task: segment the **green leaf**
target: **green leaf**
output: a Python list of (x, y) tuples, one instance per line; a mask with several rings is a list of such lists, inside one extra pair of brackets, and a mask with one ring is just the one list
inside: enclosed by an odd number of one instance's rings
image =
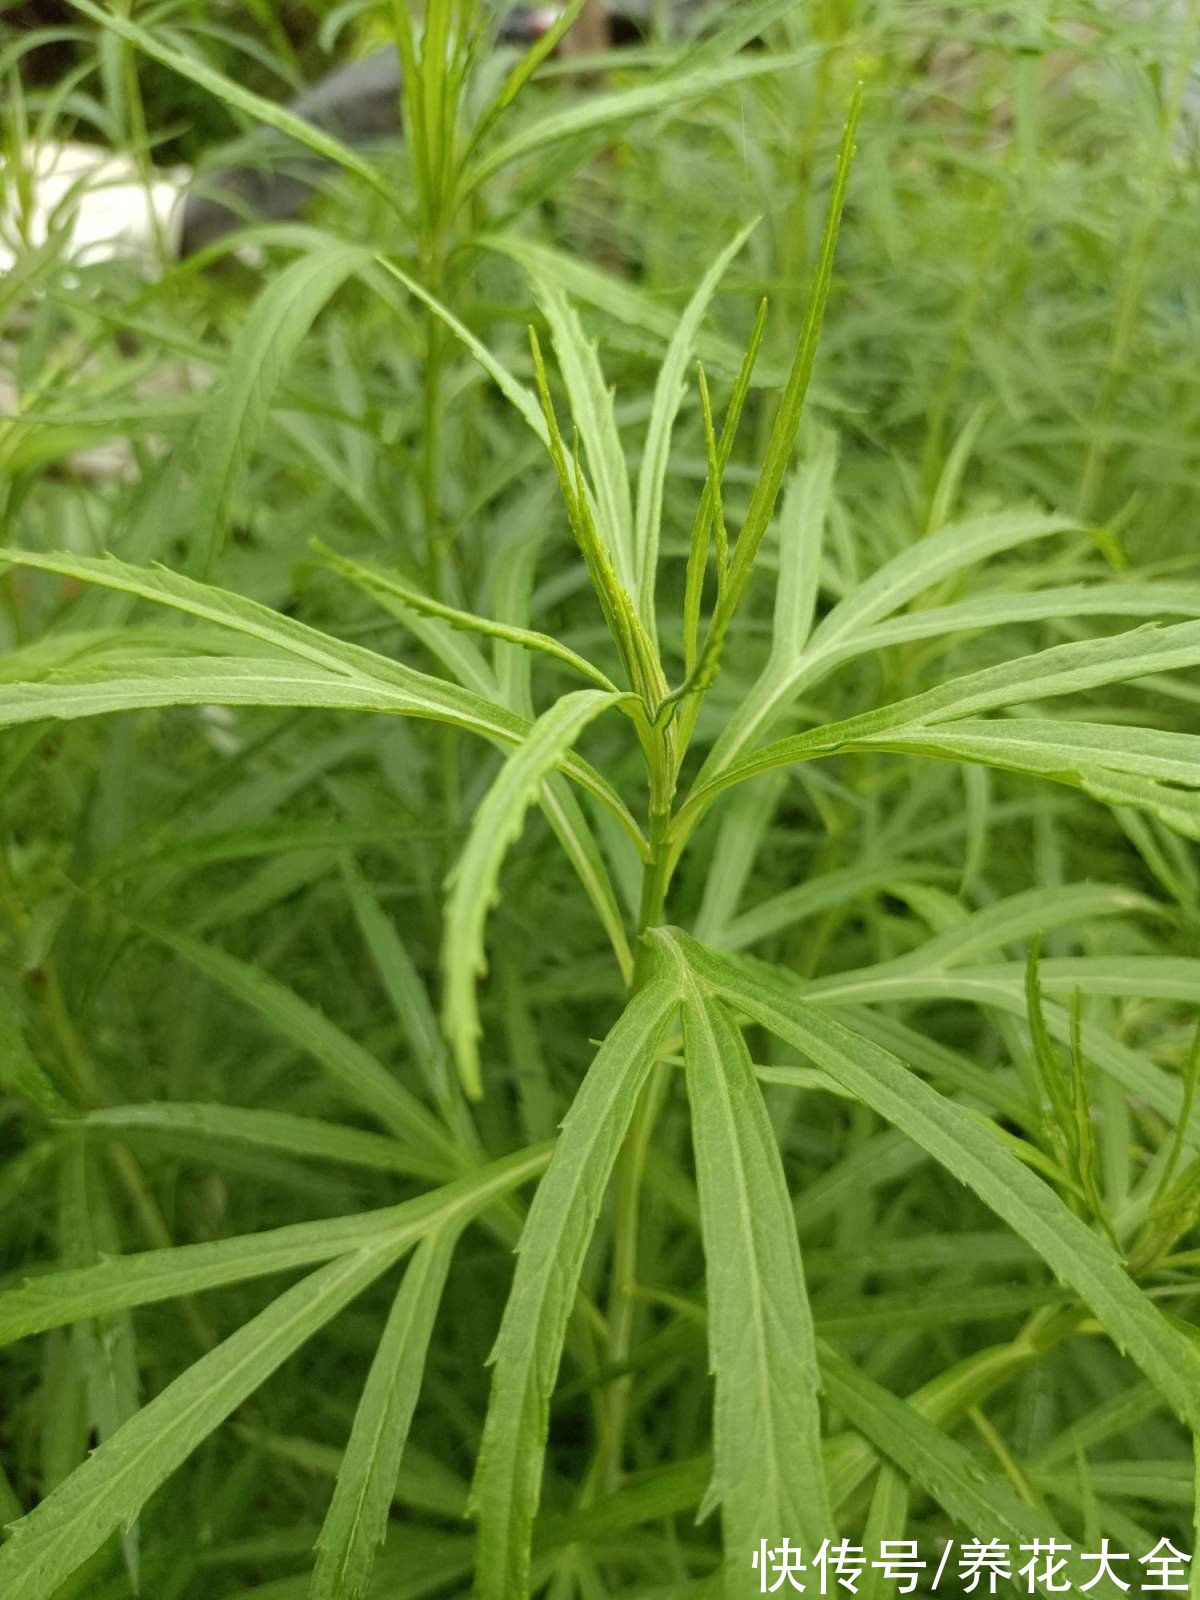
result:
[[(633, 962), (610, 878), (581, 806), (565, 781), (556, 774), (543, 781), (538, 797), (539, 804), (574, 869), (608, 937), (626, 981), (632, 977)], [(439, 619), (420, 617), (385, 588), (374, 591), (386, 609), (403, 621), (463, 684), (490, 698), (501, 696), (496, 676), (476, 645)], [(487, 623), (480, 630), (524, 646), (548, 637), (513, 626)], [(508, 708), (524, 714), (528, 708), (528, 694)], [(607, 679), (586, 663), (587, 673), (612, 689)], [(552, 641), (556, 655), (561, 650), (556, 641)]]
[(567, 388), (572, 418), (582, 440), (593, 485), (592, 508), (597, 530), (625, 593), (638, 603), (639, 564), (634, 544), (633, 510), (625, 454), (616, 422), (613, 391), (607, 386), (595, 343), (587, 338), (577, 314), (555, 282), (533, 275), (536, 297), (552, 332), (555, 351)]
[(579, 800), (564, 779), (555, 774), (543, 783), (539, 797), (539, 804), (572, 865), (608, 937), (623, 980), (627, 985), (632, 982), (634, 963), (621, 912), (609, 872)]
[[(118, 710), (184, 704), (288, 705), (385, 712), (441, 721), (505, 744), (519, 743), (529, 732), (530, 721), (474, 693), (312, 628), (255, 602), (158, 567), (140, 569), (107, 556), (101, 559), (0, 550), (0, 564), (27, 566), (117, 590), (222, 626), (306, 664), (306, 670), (266, 658), (220, 660), (215, 657), (145, 659), (126, 677), (111, 677), (103, 667), (59, 675), (53, 682), (0, 685), (0, 727), (50, 717), (74, 718)], [(562, 769), (606, 805), (613, 806), (640, 849), (644, 846), (637, 824), (610, 784), (577, 757), (567, 752)]]
[(733, 240), (718, 254), (685, 309), (661, 365), (657, 379), (638, 482), (632, 540), (635, 565), (634, 593), (645, 628), (653, 639), (656, 629), (655, 582), (657, 572), (663, 500), (674, 423), (686, 391), (686, 380), (701, 323), (724, 274), (757, 225), (757, 220), (740, 230)]
[(1158, 619), (1168, 616), (1200, 617), (1200, 587), (1153, 582), (1109, 582), (1080, 584), (1026, 592), (995, 590), (953, 605), (905, 612), (854, 636), (855, 655), (917, 640), (1020, 622), (1092, 616), (1134, 616)]
[(536, 396), (510, 372), (454, 314), (397, 264), (381, 256), (377, 258), (380, 267), (439, 318), (471, 354), (521, 416), (543, 445), (549, 445), (549, 433)]
[(1079, 781), (1084, 791), (1095, 799), (1116, 807), (1135, 807), (1151, 813), (1169, 829), (1189, 839), (1200, 841), (1200, 796), (1193, 792), (1175, 789), (1150, 779), (1116, 773), (1083, 770), (1079, 775)]
[(935, 1092), (892, 1055), (809, 1004), (786, 977), (721, 958), (678, 932), (654, 936), (674, 943), (705, 985), (807, 1057), (912, 1140), (973, 1191), (1035, 1249), (1052, 1270), (1089, 1305), (1118, 1348), (1135, 1360), (1182, 1420), (1193, 1428), (1200, 1419), (1200, 1352), (1133, 1283), (1112, 1247), (1075, 1216), (1053, 1191), (1005, 1148), (994, 1132), (963, 1107)]
[[(1032, 889), (1004, 898), (968, 916), (955, 926), (900, 957), (873, 965), (868, 971), (871, 977), (903, 972), (935, 972), (961, 967), (985, 954), (1010, 945), (1023, 945), (1036, 934), (1072, 924), (1088, 927), (1092, 919), (1137, 914), (1154, 917), (1168, 916), (1166, 908), (1148, 897), (1119, 884), (1084, 883), (1063, 885), (1050, 889)], [(896, 879), (907, 875), (901, 863), (891, 864)], [(818, 885), (824, 881), (816, 878), (811, 884)]]
[(569, 667), (599, 687), (615, 693), (616, 688), (602, 671), (567, 646), (546, 634), (481, 617), (444, 604), (424, 594), (395, 574), (345, 557), (318, 545), (327, 565), (369, 593), (391, 598), (419, 613), (445, 621), (455, 628), (503, 640), (548, 656)]
[(1200, 788), (1200, 736), (1141, 727), (1068, 721), (1015, 718), (989, 720), (969, 718), (948, 727), (904, 729), (869, 740), (871, 746), (962, 761), (973, 761), (1004, 769), (1032, 773), (1064, 781), (1108, 783), (1110, 777), (1152, 781), (1137, 792), (1143, 795), (1142, 804), (1159, 795), (1186, 803), (1189, 797), (1165, 787), (1168, 783)]
[(455, 1228), (543, 1170), (550, 1159), (548, 1146), (527, 1149), (483, 1167), (466, 1177), (393, 1207), (338, 1218), (300, 1223), (233, 1239), (154, 1250), (107, 1260), (90, 1267), (41, 1274), (17, 1288), (0, 1291), (0, 1345), (81, 1320), (315, 1264), (381, 1246), (408, 1247), (431, 1231)]
[(951, 525), (911, 545), (859, 585), (816, 626), (803, 652), (786, 672), (781, 671), (770, 679), (770, 693), (761, 688), (730, 720), (715, 743), (696, 782), (699, 787), (736, 762), (739, 755), (792, 705), (802, 690), (821, 680), (838, 664), (874, 647), (870, 628), (952, 574), (1027, 543), (1077, 531), (1079, 525), (1070, 519), (1028, 510), (972, 519)]
[(825, 527), (831, 509), (837, 461), (837, 437), (828, 429), (819, 429), (812, 454), (796, 472), (779, 517), (778, 577), (773, 623), (771, 654), (765, 674), (778, 674), (791, 669), (801, 657), (812, 630), (818, 594)]
[(863, 895), (872, 891), (885, 891), (903, 882), (954, 877), (951, 871), (926, 863), (897, 858), (863, 863), (813, 876), (792, 888), (770, 897), (734, 919), (710, 942), (729, 951), (740, 950), (824, 911), (856, 902)]
[[(1090, 639), (1058, 646), (959, 678), (906, 700), (776, 742), (728, 767), (693, 790), (683, 810), (702, 810), (721, 789), (776, 767), (845, 749), (919, 749), (924, 753), (953, 755), (956, 739), (965, 752), (973, 739), (1013, 740), (1003, 764), (1052, 774), (1056, 758), (1064, 770), (1103, 773), (1103, 768), (1200, 783), (1195, 762), (1200, 740), (1193, 736), (1122, 727), (1093, 729), (1087, 724), (1001, 722), (998, 726), (975, 722), (943, 731), (940, 725), (984, 711), (1077, 692), (1155, 672), (1200, 665), (1200, 621), (1134, 629), (1113, 638)], [(1022, 762), (1019, 746), (1022, 740), (1032, 751)], [(1110, 746), (1110, 760), (1101, 758), (1104, 745)]]
[(476, 994), (476, 978), (487, 971), (483, 940), (487, 914), (497, 898), (499, 875), (507, 850), (520, 833), (526, 810), (536, 797), (547, 774), (560, 762), (563, 754), (591, 721), (621, 700), (621, 695), (594, 690), (580, 690), (563, 697), (535, 722), (527, 740), (510, 756), (477, 812), (466, 845), (450, 876), (443, 945), (444, 993), (443, 1022), (467, 1094), (476, 1099), (482, 1092), (478, 1051), (480, 1032)]
[[(1018, 1120), (1025, 1120), (1030, 1109), (1000, 1087), (994, 1075), (974, 1069), (921, 1034), (881, 1012), (870, 1011), (856, 1002), (890, 1002), (934, 998), (990, 1007), (1024, 1019), (1026, 1014), (1022, 967), (1014, 964), (980, 975), (981, 968), (965, 974), (953, 969), (934, 975), (900, 973), (876, 985), (871, 970), (842, 979), (824, 979), (805, 988), (806, 999), (819, 1006), (833, 1006), (853, 1031), (866, 1033), (894, 1053), (914, 1062), (928, 1060), (930, 1073), (963, 1088)], [(1178, 1123), (1185, 1109), (1183, 1091), (1176, 1074), (1165, 1072), (1144, 1054), (1127, 1046), (1096, 1025), (1085, 1022), (1081, 1036), (1089, 1060), (1129, 1094), (1146, 1103), (1171, 1124)], [(1063, 1007), (1046, 1006), (1046, 1021), (1051, 1033), (1065, 1043), (1070, 1042), (1070, 1020)], [(1191, 1148), (1200, 1152), (1200, 1111), (1185, 1123), (1185, 1135)], [(1070, 995), (1081, 979), (1076, 967), (1060, 978), (1051, 970), (1051, 981)], [(1190, 981), (1195, 992), (1195, 975), (1181, 972), (1177, 985), (1181, 992)], [(1107, 991), (1121, 993), (1119, 975), (1108, 982)]]
[[(1023, 1545), (1056, 1538), (1066, 1551), (1070, 1542), (1042, 1508), (1030, 1508), (1007, 1482), (986, 1470), (970, 1452), (950, 1438), (908, 1402), (892, 1394), (824, 1342), (818, 1350), (830, 1400), (914, 1483), (923, 1488), (961, 1525), (982, 1540), (998, 1540), (1012, 1547), (1014, 1573), (1022, 1562), (1017, 1553)], [(1094, 1568), (1069, 1555), (1064, 1570), (1077, 1586), (1094, 1575)], [(895, 1537), (895, 1530), (888, 1528), (887, 1537)]]
[(748, 1553), (765, 1537), (772, 1547), (788, 1534), (812, 1549), (833, 1532), (820, 1447), (819, 1372), (795, 1221), (776, 1141), (743, 1039), (722, 1005), (712, 999), (685, 966), (681, 972), (685, 1056), (706, 1268), (710, 1361), (716, 1382), (714, 1427), (715, 1463), (711, 1497), (721, 1503), (726, 1557), (731, 1573), (745, 1571)]
[[(817, 980), (806, 987), (805, 994), (814, 1003), (903, 1001), (953, 997), (1003, 1005), (1006, 995), (1023, 993), (1024, 961), (959, 970), (950, 964), (928, 970), (910, 969), (906, 963), (864, 969)], [(1052, 959), (1040, 964), (1041, 985), (1048, 994), (1069, 995), (1073, 992), (1126, 998), (1138, 996), (1190, 1002), (1200, 996), (1200, 961), (1191, 958), (1158, 956), (1126, 956), (1109, 960), (1097, 957)]]
[(343, 877), (355, 917), (372, 956), (379, 979), (390, 1000), (395, 1017), (405, 1032), (413, 1060), (435, 1103), (444, 1110), (455, 1102), (447, 1049), (425, 984), (396, 928), (356, 864), (348, 855), (342, 862)]
[(461, 181), (460, 196), (464, 198), (508, 164), (576, 135), (613, 127), (653, 113), (676, 110), (695, 99), (769, 73), (785, 71), (811, 63), (821, 52), (811, 48), (784, 54), (768, 54), (722, 62), (699, 71), (683, 71), (664, 76), (652, 83), (592, 96), (564, 110), (553, 112), (527, 125), (507, 141), (492, 148), (468, 169)]
[(567, 0), (549, 27), (520, 57), (480, 115), (470, 135), (467, 156), (473, 154), (479, 143), (514, 102), (541, 65), (550, 57), (577, 20), (586, 0)]
[(37, 1060), (25, 1037), (24, 1025), (20, 1010), (4, 983), (0, 980), (0, 1088), (20, 1095), (48, 1115), (60, 1117), (73, 1109)]
[(0, 1550), (0, 1590), (7, 1600), (50, 1600), (64, 1580), (101, 1547), (114, 1531), (131, 1523), (151, 1496), (205, 1439), (296, 1350), (392, 1264), (406, 1246), (391, 1241), (331, 1263), (280, 1296), (272, 1305), (195, 1363), (125, 1423), (33, 1511), (12, 1528), (9, 1540)]
[(360, 246), (331, 241), (329, 247), (300, 257), (271, 279), (250, 310), (229, 353), (225, 369), (208, 400), (191, 444), (197, 467), (191, 494), (191, 524), (187, 531), (189, 565), (194, 572), (206, 574), (220, 552), (237, 477), (267, 425), (273, 393), (320, 310), (349, 277), (371, 265), (374, 253)]
[[(679, 325), (674, 312), (634, 284), (540, 240), (507, 234), (484, 234), (473, 240), (475, 247), (491, 250), (520, 264), (533, 278), (556, 283), (571, 299), (600, 311), (623, 327), (641, 330), (666, 346), (676, 337)], [(743, 365), (742, 352), (729, 340), (707, 329), (696, 332), (694, 347), (709, 370), (735, 380)], [(771, 388), (784, 382), (787, 374), (759, 366), (750, 382)]]
[(843, 134), (818, 257), (798, 345), (745, 516), (731, 556), (728, 577), (711, 624), (704, 651), (713, 672), (723, 641), (751, 574), (762, 541), (774, 515), (778, 497), (791, 463), (815, 362), (832, 282), (838, 237), (854, 154), (854, 139), (862, 107), (863, 91), (860, 83), (852, 99)]
[(529, 1591), (530, 1537), (540, 1492), (551, 1395), (561, 1359), (563, 1342), (583, 1262), (619, 1150), (679, 997), (675, 984), (656, 975), (631, 1001), (599, 1050), (564, 1120), (550, 1166), (536, 1194), (519, 1245), (517, 1268), (493, 1354), (493, 1385), (471, 1498), (478, 1521), (477, 1600), (510, 1600)]
[(457, 1238), (456, 1232), (431, 1234), (421, 1243), (407, 1268), (370, 1369), (320, 1537), (310, 1593), (312, 1600), (361, 1600), (367, 1590), (379, 1545), (384, 1539), (409, 1427), (419, 1394), (430, 1339)]
[(379, 1135), (304, 1116), (268, 1110), (253, 1110), (206, 1103), (161, 1102), (148, 1104), (119, 1106), (89, 1112), (81, 1121), (81, 1127), (118, 1136), (159, 1136), (173, 1147), (191, 1147), (203, 1153), (215, 1140), (309, 1159), (337, 1163), (429, 1179), (443, 1176), (446, 1164), (414, 1152), (407, 1144)]

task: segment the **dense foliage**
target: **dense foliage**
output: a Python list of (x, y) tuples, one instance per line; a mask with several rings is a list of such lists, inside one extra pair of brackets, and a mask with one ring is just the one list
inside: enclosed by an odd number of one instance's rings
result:
[[(491, 52), (472, 0), (317, 9), (72, 1), (70, 27), (3, 38), (5, 206), (19, 236), (33, 149), (48, 137), (99, 138), (149, 164), (190, 104), (232, 131), (269, 121), (333, 160), (305, 221), (255, 227), (185, 263), (73, 262), (66, 226), (25, 244), (0, 286), (0, 354), (12, 404), (0, 427), (0, 1508), (2, 1600), (184, 1600), (758, 1594), (760, 1542), (991, 1540), (1191, 1549), (1198, 1344), (1200, 668), (1200, 132), (1194, 106), (1200, 6), (1028, 0), (1000, 12), (914, 0), (768, 0), (652, 13), (646, 43), (592, 64)], [(352, 151), (278, 112), (303, 36), (313, 51), (392, 38), (406, 70), (404, 143)], [(868, 1568), (856, 1592), (876, 1600), (896, 1587)]]

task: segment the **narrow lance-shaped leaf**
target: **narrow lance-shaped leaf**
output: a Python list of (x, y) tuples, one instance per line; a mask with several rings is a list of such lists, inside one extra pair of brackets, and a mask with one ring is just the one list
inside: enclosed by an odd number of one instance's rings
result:
[(624, 450), (616, 423), (613, 393), (606, 383), (595, 344), (587, 338), (577, 314), (555, 282), (533, 276), (538, 301), (552, 332), (555, 351), (567, 388), (572, 418), (582, 441), (592, 481), (591, 502), (598, 531), (624, 591), (638, 604), (638, 564), (634, 546), (632, 499)]
[(1200, 1352), (1134, 1283), (1113, 1249), (1069, 1210), (1055, 1192), (1006, 1149), (996, 1135), (965, 1108), (932, 1090), (896, 1057), (805, 1002), (800, 985), (761, 967), (722, 958), (675, 931), (654, 935), (675, 944), (706, 986), (796, 1049), (915, 1142), (1005, 1220), (1090, 1307), (1117, 1346), (1140, 1365), (1183, 1422), (1194, 1428), (1200, 1423)]
[(721, 62), (698, 71), (672, 73), (653, 82), (593, 97), (533, 122), (502, 144), (495, 146), (469, 169), (462, 180), (460, 195), (464, 199), (483, 182), (512, 162), (565, 139), (658, 112), (672, 110), (702, 96), (771, 72), (791, 70), (812, 61), (819, 52), (812, 47), (784, 54), (769, 53)]
[[(1133, 629), (1114, 638), (1092, 639), (1060, 645), (951, 681), (912, 698), (775, 742), (705, 781), (704, 774), (683, 809), (691, 814), (702, 810), (720, 790), (763, 771), (837, 750), (863, 748), (923, 748), (935, 755), (944, 737), (948, 754), (953, 740), (964, 736), (959, 728), (940, 727), (983, 711), (1081, 691), (1159, 671), (1183, 669), (1200, 663), (1200, 621)], [(1089, 755), (1084, 733), (1063, 732), (1062, 742), (1082, 747), (1061, 758), (1066, 770), (1103, 772), (1106, 765), (1144, 775), (1196, 781), (1196, 769), (1185, 753), (1197, 747), (1193, 736), (1105, 727), (1100, 739), (1111, 743), (1111, 760), (1105, 760), (1095, 746)], [(1034, 749), (1032, 770), (1054, 772), (1055, 735), (1063, 724), (1053, 723), (1054, 732), (1039, 736), (1036, 723), (1028, 736)], [(995, 728), (973, 722), (966, 733), (1000, 740), (1018, 737), (1007, 722)], [(1159, 750), (1178, 749), (1181, 763), (1170, 768), (1154, 764)], [(1041, 744), (1048, 754), (1038, 763), (1036, 749)], [(1020, 766), (1018, 757), (997, 764)]]
[(549, 442), (548, 432), (536, 397), (458, 318), (415, 279), (394, 262), (380, 256), (377, 264), (444, 323), (490, 377), (544, 446)]
[(710, 626), (704, 652), (708, 674), (714, 673), (726, 632), (748, 582), (761, 542), (773, 517), (778, 497), (790, 464), (814, 366), (833, 275), (836, 247), (854, 152), (854, 139), (862, 104), (861, 84), (852, 100), (843, 136), (821, 244), (800, 340), (768, 445), (765, 459), (731, 557), (728, 581)]
[(378, 975), (409, 1044), (414, 1062), (435, 1102), (446, 1114), (456, 1102), (448, 1055), (426, 987), (407, 948), (395, 926), (353, 858), (347, 856), (342, 859), (342, 874), (355, 918), (373, 958)]
[(837, 461), (837, 436), (829, 429), (818, 430), (813, 451), (796, 473), (785, 499), (779, 520), (779, 572), (773, 620), (771, 656), (767, 671), (777, 671), (792, 664), (801, 656), (811, 631), (817, 602), (825, 527), (830, 512)]
[(452, 607), (432, 598), (394, 573), (343, 557), (318, 544), (318, 549), (330, 567), (369, 593), (385, 595), (418, 613), (443, 620), (455, 628), (506, 641), (553, 658), (602, 688), (616, 693), (616, 688), (602, 671), (570, 648), (547, 634), (486, 618)]
[(368, 1374), (318, 1545), (310, 1593), (312, 1600), (362, 1600), (369, 1584), (378, 1548), (384, 1539), (408, 1431), (419, 1394), (429, 1343), (458, 1234), (451, 1231), (431, 1235), (419, 1246), (407, 1268)]
[(197, 1362), (126, 1422), (47, 1498), (13, 1528), (8, 1543), (0, 1548), (0, 1590), (7, 1600), (50, 1600), (62, 1583), (119, 1528), (130, 1523), (154, 1493), (204, 1439), (309, 1338), (387, 1268), (404, 1247), (392, 1244), (358, 1252), (328, 1265), (283, 1294), (265, 1310)]
[(1168, 616), (1200, 617), (1200, 587), (1160, 582), (1109, 581), (1077, 584), (1029, 592), (992, 590), (976, 597), (945, 606), (903, 612), (854, 635), (855, 653), (868, 653), (895, 644), (1026, 621), (1072, 619), (1087, 616), (1129, 616), (1160, 620)]
[(472, 1506), (478, 1519), (477, 1600), (509, 1600), (530, 1590), (530, 1537), (540, 1493), (551, 1396), (583, 1262), (618, 1153), (679, 997), (676, 984), (657, 974), (633, 998), (599, 1050), (568, 1113), (549, 1168), (534, 1198), (518, 1249), (517, 1268), (493, 1354), (493, 1385), (472, 1493)]
[[(641, 288), (587, 262), (583, 258), (555, 248), (537, 239), (506, 234), (490, 235), (476, 236), (474, 246), (500, 253), (526, 267), (530, 274), (555, 280), (574, 301), (594, 307), (625, 328), (638, 329), (666, 345), (675, 337), (678, 325), (673, 311)], [(695, 349), (709, 370), (735, 380), (743, 365), (743, 354), (733, 342), (707, 329), (696, 334)], [(787, 374), (765, 368), (757, 368), (751, 381), (760, 386), (777, 386)]]
[(20, 1287), (0, 1292), (0, 1345), (81, 1320), (312, 1265), (385, 1244), (411, 1245), (433, 1230), (453, 1230), (545, 1169), (550, 1157), (549, 1146), (537, 1146), (503, 1158), (459, 1180), (395, 1206), (338, 1218), (305, 1222), (225, 1240), (160, 1249), (111, 1259), (90, 1267), (41, 1273)]
[(520, 832), (526, 811), (537, 795), (543, 780), (586, 726), (622, 697), (596, 690), (580, 690), (562, 698), (535, 723), (526, 742), (511, 755), (476, 814), (468, 840), (451, 876), (443, 945), (443, 963), (445, 976), (444, 1023), (466, 1092), (476, 1099), (482, 1091), (478, 1052), (479, 1026), (475, 985), (477, 976), (487, 970), (482, 937), (489, 909), (495, 901), (500, 870), (508, 848)]
[[(304, 664), (296, 667), (264, 657), (224, 659), (215, 656), (145, 659), (138, 668), (60, 673), (51, 682), (0, 683), (0, 727), (49, 717), (74, 718), (126, 709), (183, 704), (306, 706), (383, 712), (442, 721), (506, 745), (519, 743), (529, 731), (530, 721), (483, 696), (337, 638), (241, 596), (158, 567), (141, 568), (114, 559), (0, 550), (0, 568), (7, 563), (40, 569), (117, 590), (240, 633)], [(640, 849), (643, 843), (638, 825), (609, 783), (573, 753), (564, 753), (562, 770), (617, 813)]]
[(159, 1139), (169, 1147), (201, 1151), (211, 1159), (214, 1144), (226, 1143), (300, 1157), (425, 1178), (440, 1176), (445, 1170), (445, 1164), (413, 1152), (403, 1141), (294, 1113), (201, 1103), (154, 1102), (106, 1108), (88, 1113), (79, 1124), (84, 1129), (117, 1137)]
[(956, 523), (906, 548), (853, 590), (815, 628), (804, 649), (787, 670), (776, 670), (734, 714), (713, 746), (699, 776), (697, 788), (730, 766), (793, 702), (802, 689), (817, 682), (841, 662), (874, 647), (872, 628), (943, 578), (1013, 548), (1078, 530), (1074, 521), (1031, 510), (1005, 513)]
[(775, 1139), (743, 1038), (726, 1011), (684, 968), (684, 1046), (706, 1267), (710, 1361), (716, 1385), (712, 1498), (721, 1504), (730, 1597), (742, 1593), (751, 1553), (763, 1538), (774, 1547), (787, 1535), (814, 1549), (833, 1532), (820, 1444), (819, 1377), (812, 1324), (792, 1207)]
[[(1058, 1539), (1065, 1557), (1064, 1572), (1078, 1585), (1094, 1580), (1088, 1592), (1095, 1592), (1095, 1571), (1070, 1550), (1070, 1543), (1042, 1508), (1030, 1508), (1007, 1481), (982, 1469), (970, 1451), (943, 1432), (917, 1408), (878, 1384), (831, 1347), (822, 1343), (819, 1354), (831, 1401), (914, 1483), (925, 1489), (957, 1522), (983, 1541), (998, 1539), (1016, 1552), (1038, 1540)], [(1052, 1588), (1041, 1581), (1038, 1586), (1043, 1593), (1061, 1592), (1061, 1576)], [(1023, 1558), (1012, 1560), (1014, 1574)]]
[(746, 225), (715, 259), (685, 309), (659, 370), (638, 482), (633, 538), (636, 573), (635, 596), (644, 625), (653, 638), (656, 626), (655, 587), (664, 492), (673, 427), (685, 392), (685, 379), (701, 324), (723, 275), (758, 223)]

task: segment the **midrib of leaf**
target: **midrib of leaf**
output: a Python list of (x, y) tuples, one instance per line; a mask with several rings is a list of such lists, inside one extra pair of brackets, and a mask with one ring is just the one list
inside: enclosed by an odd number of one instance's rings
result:
[[(827, 1536), (832, 1526), (820, 1449), (820, 1417), (815, 1395), (819, 1385), (813, 1332), (791, 1207), (776, 1148), (744, 1045), (734, 1025), (684, 965), (679, 973), (683, 998), (685, 1061), (688, 1069), (703, 1223), (708, 1210), (710, 1231), (717, 1208), (726, 1205), (731, 1182), (741, 1250), (730, 1263), (709, 1262), (710, 1286), (731, 1268), (738, 1272), (750, 1306), (749, 1319), (755, 1350), (751, 1377), (758, 1390), (758, 1410), (766, 1435), (765, 1458), (746, 1459), (747, 1440), (721, 1438), (730, 1426), (740, 1427), (743, 1389), (737, 1385), (737, 1412), (722, 1391), (731, 1381), (728, 1352), (713, 1346), (712, 1359), (725, 1426), (717, 1434), (714, 1487), (732, 1524), (726, 1531), (727, 1561), (744, 1567), (745, 1553), (760, 1536), (772, 1541), (792, 1529), (810, 1549)], [(785, 1352), (771, 1347), (765, 1302), (766, 1294), (790, 1293), (793, 1348)], [(774, 1227), (789, 1263), (791, 1282), (768, 1281), (758, 1231)], [(804, 1414), (800, 1439), (781, 1434), (774, 1393), (795, 1384)], [(759, 1142), (764, 1169), (751, 1176), (740, 1130)], [(748, 1098), (749, 1130), (733, 1104), (731, 1084), (735, 1072)], [(710, 1148), (701, 1130), (710, 1123), (712, 1107), (720, 1107), (716, 1124), (722, 1155)], [(781, 1363), (794, 1352), (798, 1358), (790, 1372), (780, 1372)], [(715, 1337), (718, 1310), (710, 1305), (709, 1323)]]

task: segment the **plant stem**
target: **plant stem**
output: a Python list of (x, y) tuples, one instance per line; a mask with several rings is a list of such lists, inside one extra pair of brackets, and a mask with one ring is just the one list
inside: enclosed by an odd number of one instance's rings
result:
[[(655, 1068), (641, 1094), (618, 1158), (615, 1183), (614, 1243), (607, 1310), (609, 1365), (620, 1367), (628, 1363), (636, 1320), (638, 1247), (641, 1237), (641, 1192), (649, 1146), (669, 1081), (668, 1071), (661, 1064)], [(670, 844), (671, 800), (676, 783), (677, 763), (672, 744), (665, 733), (657, 729), (646, 747), (651, 789), (649, 827), (651, 853), (643, 874), (633, 986), (635, 992), (649, 980), (652, 953), (642, 934), (662, 924), (673, 863)], [(606, 1424), (600, 1443), (599, 1476), (604, 1487), (609, 1493), (619, 1486), (624, 1461), (624, 1445), (632, 1394), (632, 1374), (621, 1373), (609, 1389)]]

